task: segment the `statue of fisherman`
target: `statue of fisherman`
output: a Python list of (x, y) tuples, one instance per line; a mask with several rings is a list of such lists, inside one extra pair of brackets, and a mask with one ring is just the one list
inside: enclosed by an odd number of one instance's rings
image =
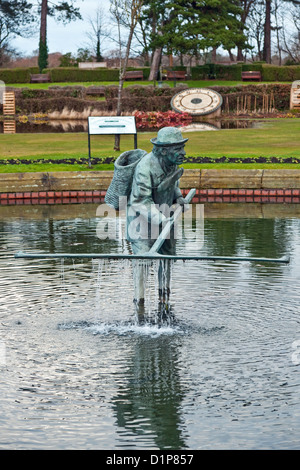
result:
[[(173, 127), (164, 127), (158, 131), (157, 138), (151, 139), (153, 146), (152, 152), (148, 153), (138, 150), (126, 152), (120, 156), (115, 165), (115, 182), (112, 182), (106, 197), (106, 202), (112, 206), (113, 193), (117, 191), (118, 195), (122, 194), (127, 196), (127, 239), (130, 243), (134, 254), (146, 254), (155, 242), (165, 224), (169, 222), (174, 210), (174, 205), (184, 206), (186, 202), (179, 187), (179, 180), (183, 173), (183, 169), (177, 166), (182, 164), (185, 156), (184, 146), (188, 139), (182, 136), (180, 129)], [(159, 263), (159, 293), (161, 302), (168, 302), (170, 290), (170, 261), (164, 260)], [(143, 304), (144, 298), (144, 280), (142, 274), (142, 268), (137, 262), (135, 273), (138, 280), (135, 284), (135, 301), (139, 304)], [(175, 255), (176, 249), (176, 238), (173, 231), (165, 240), (158, 252), (164, 255)], [(126, 166), (132, 170), (130, 185), (122, 191), (122, 183), (125, 179), (124, 175), (118, 179), (116, 169)], [(126, 159), (125, 164), (118, 160)]]

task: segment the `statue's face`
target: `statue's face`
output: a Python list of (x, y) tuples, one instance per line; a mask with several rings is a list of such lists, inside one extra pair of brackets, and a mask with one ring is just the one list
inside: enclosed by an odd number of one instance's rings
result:
[(183, 163), (186, 153), (184, 149), (184, 145), (177, 145), (179, 146), (175, 146), (169, 147), (166, 153), (166, 157), (170, 163), (179, 165)]

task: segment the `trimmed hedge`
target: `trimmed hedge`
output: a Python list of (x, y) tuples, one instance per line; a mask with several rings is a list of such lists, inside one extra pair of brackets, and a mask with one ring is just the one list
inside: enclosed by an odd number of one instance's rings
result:
[(264, 65), (263, 68), (263, 80), (266, 81), (291, 81), (300, 80), (300, 66), (280, 66)]
[[(46, 69), (43, 73), (49, 73), (51, 78), (51, 82), (77, 82), (108, 81), (119, 81), (119, 69), (106, 69), (102, 68), (90, 70), (82, 69), (75, 67), (60, 67), (58, 68)], [(147, 80), (150, 72), (150, 68), (144, 68), (138, 69), (130, 67), (126, 70), (143, 70), (144, 79)]]
[(202, 80), (212, 78), (222, 79), (225, 80), (240, 81), (241, 77), (242, 71), (248, 71), (252, 70), (261, 72), (263, 81), (274, 81), (289, 82), (297, 80), (300, 80), (300, 66), (275, 66), (259, 63), (255, 63), (251, 64), (224, 65), (218, 64), (208, 64), (191, 68), (192, 80)]
[(49, 73), (51, 78), (51, 82), (72, 82), (107, 81), (119, 81), (119, 71), (116, 69), (103, 69), (89, 70), (81, 69), (74, 67), (56, 68), (46, 69), (42, 72)]
[(24, 68), (4, 69), (0, 69), (0, 80), (2, 80), (5, 84), (16, 83), (30, 83), (30, 75), (33, 74), (38, 74), (39, 72), (39, 68), (37, 67), (31, 67), (29, 68)]
[[(191, 68), (191, 80), (217, 79), (222, 80), (240, 81), (242, 72), (252, 70), (262, 72), (262, 81), (275, 81), (288, 82), (300, 80), (300, 66), (276, 66), (260, 63), (255, 63), (251, 64), (236, 64), (232, 65), (212, 64), (208, 64)], [(49, 73), (53, 83), (62, 82), (72, 82), (115, 81), (119, 80), (119, 69), (102, 69), (90, 70), (80, 69), (76, 67), (56, 68), (45, 69), (43, 73)], [(0, 69), (0, 80), (7, 84), (16, 83), (30, 83), (30, 75), (39, 73), (38, 67), (31, 67), (27, 68), (5, 69)], [(136, 68), (131, 67), (127, 70), (143, 70), (144, 81), (149, 79), (150, 67)], [(186, 67), (174, 67), (174, 70), (186, 70)]]
[(243, 70), (261, 70), (262, 68), (261, 63), (259, 67), (254, 65), (249, 66), (245, 64), (245, 66), (241, 64), (228, 65), (216, 64), (207, 64), (202, 66), (192, 67), (191, 70), (192, 80), (198, 80), (215, 79), (213, 78), (226, 80), (241, 81), (241, 74)]
[[(251, 64), (236, 64), (232, 65), (212, 64), (208, 64), (191, 68), (191, 80), (218, 79), (236, 81), (240, 81), (242, 72), (252, 70), (261, 72), (263, 81), (286, 81), (288, 82), (300, 79), (300, 66), (275, 66), (259, 63)], [(43, 73), (49, 73), (51, 77), (52, 82), (77, 82), (100, 81), (119, 81), (119, 73), (118, 69), (109, 69), (87, 70), (75, 68), (60, 68), (46, 69)], [(126, 70), (143, 70), (144, 80), (148, 80), (150, 68), (135, 68), (131, 67)], [(174, 67), (175, 70), (186, 70), (186, 67)]]
[(65, 86), (67, 87), (55, 87), (47, 89), (35, 89), (27, 88), (15, 89), (15, 93), (16, 99), (22, 98), (23, 99), (46, 99), (62, 97), (68, 97), (75, 98), (84, 99), (86, 95), (86, 91), (85, 87), (81, 86), (69, 86), (71, 87)]

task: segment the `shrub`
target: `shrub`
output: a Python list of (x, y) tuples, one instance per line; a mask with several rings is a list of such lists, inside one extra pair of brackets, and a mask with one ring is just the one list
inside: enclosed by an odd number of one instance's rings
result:
[[(47, 90), (23, 88), (16, 90), (16, 104), (19, 111), (25, 114), (39, 112), (46, 113), (50, 111), (60, 111), (65, 108), (72, 109), (79, 112), (89, 107), (96, 108), (104, 112), (115, 112), (117, 104), (117, 95), (118, 87), (113, 85), (103, 87), (106, 99), (107, 100), (99, 102), (90, 98), (86, 100), (86, 88), (78, 86), (79, 87), (54, 87)], [(264, 97), (268, 96), (268, 102), (274, 104), (276, 109), (282, 111), (289, 109), (290, 93), (290, 84), (276, 84), (259, 84), (240, 85), (235, 87), (223, 86), (212, 86), (210, 88), (220, 93), (224, 101), (223, 110), (236, 110), (238, 101), (240, 103), (251, 100), (251, 111), (256, 103), (256, 109), (262, 108)], [(185, 86), (173, 88), (168, 87), (138, 86), (133, 85), (123, 89), (123, 111), (131, 113), (137, 110), (147, 112), (156, 111), (165, 112), (171, 110), (171, 100), (173, 96), (185, 88)]]
[(104, 81), (119, 81), (119, 71), (115, 69), (101, 69), (89, 70), (81, 69), (74, 67), (61, 67), (59, 68), (47, 69), (43, 72), (50, 74), (51, 80), (53, 82), (81, 82)]
[(300, 79), (300, 66), (280, 66), (264, 65), (262, 71), (263, 69), (263, 80), (266, 81), (288, 81), (288, 82)]
[(34, 89), (24, 88), (15, 90), (16, 99), (20, 98), (37, 99), (49, 99), (59, 97), (84, 98), (86, 91), (84, 87), (75, 87), (69, 86), (71, 87), (65, 86), (67, 87), (59, 87), (55, 88), (55, 87), (47, 89)]
[(202, 80), (206, 79), (213, 78), (228, 80), (240, 80), (241, 76), (242, 66), (240, 65), (233, 65), (227, 66), (229, 65), (215, 64), (207, 64), (202, 66), (192, 67), (191, 70), (192, 80)]
[(39, 73), (39, 71), (38, 67), (31, 67), (30, 68), (26, 68), (4, 69), (0, 69), (0, 80), (2, 80), (5, 84), (20, 83), (29, 83), (30, 81), (30, 75), (35, 73)]
[(256, 102), (256, 109), (262, 108), (264, 97), (269, 96), (269, 102), (274, 99), (275, 108), (281, 111), (289, 109), (290, 97), (290, 84), (264, 84), (258, 85), (252, 84), (250, 85), (246, 85), (234, 87), (222, 87), (220, 86), (210, 87), (222, 95), (224, 102), (224, 108), (228, 107), (230, 111), (237, 109), (237, 103), (239, 99), (239, 104), (246, 99), (250, 100), (252, 104), (252, 110), (255, 102)]
[(44, 68), (45, 70), (48, 66), (48, 50), (47, 41), (42, 41), (40, 38), (39, 47), (39, 55), (38, 60), (39, 70), (41, 74)]
[[(60, 67), (58, 68), (46, 69), (43, 73), (49, 73), (51, 77), (52, 82), (78, 82), (101, 81), (119, 81), (119, 70), (117, 69), (100, 68), (91, 70), (83, 69), (76, 67)], [(143, 72), (144, 79), (147, 80), (150, 72), (150, 68), (138, 68), (128, 67), (127, 71), (132, 70), (142, 70)]]
[[(156, 111), (166, 111), (170, 110), (170, 97), (162, 97), (154, 96), (152, 97), (127, 97), (123, 99), (123, 103), (122, 107), (124, 112), (132, 112), (137, 110)], [(108, 98), (107, 101), (107, 107), (108, 111), (112, 111), (116, 110), (117, 104), (117, 98)]]
[(257, 62), (258, 63), (230, 65), (214, 64), (208, 64), (191, 68), (192, 80), (201, 80), (210, 78), (214, 78), (226, 80), (241, 80), (241, 72), (253, 70), (262, 72), (262, 81), (292, 81), (300, 79), (300, 66), (274, 66)]
[(255, 62), (251, 64), (242, 64), (242, 71), (260, 71), (262, 74), (263, 70), (263, 63), (259, 62)]

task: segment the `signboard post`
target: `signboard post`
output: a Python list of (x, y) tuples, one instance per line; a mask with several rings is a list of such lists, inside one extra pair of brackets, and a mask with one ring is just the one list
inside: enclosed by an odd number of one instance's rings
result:
[(134, 116), (116, 116), (110, 117), (88, 117), (88, 139), (89, 161), (89, 168), (91, 165), (91, 135), (134, 135), (134, 148), (137, 149), (137, 134), (135, 118)]

